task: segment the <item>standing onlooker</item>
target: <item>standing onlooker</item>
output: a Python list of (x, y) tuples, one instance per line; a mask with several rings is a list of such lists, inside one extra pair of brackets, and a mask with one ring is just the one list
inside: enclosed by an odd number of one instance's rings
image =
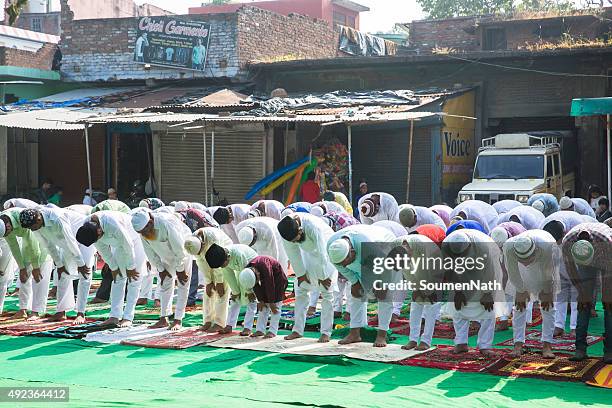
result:
[(320, 201), (320, 195), (321, 197), (320, 189), (319, 185), (315, 182), (315, 174), (316, 173), (312, 172), (308, 174), (307, 179), (302, 186), (300, 194), (302, 198), (302, 201), (308, 202), (312, 204)]
[(109, 188), (107, 191), (107, 195), (109, 200), (118, 200), (118, 198), (117, 191), (113, 188)]
[(359, 201), (362, 197), (368, 193), (368, 186), (365, 180), (361, 180), (358, 191), (355, 193), (353, 201), (353, 214), (358, 220), (359, 218), (359, 210), (358, 205)]
[(599, 206), (598, 205), (598, 209), (596, 209), (596, 213), (598, 214), (597, 219), (599, 222), (604, 222), (609, 219), (612, 218), (612, 212), (610, 211), (608, 198), (604, 197), (601, 197), (598, 202)]
[(61, 201), (63, 197), (63, 188), (59, 186), (56, 189), (55, 193), (48, 199), (48, 203), (50, 203), (60, 207)]
[(40, 189), (36, 191), (37, 198), (36, 196), (36, 201), (40, 204), (47, 204), (49, 199), (54, 193), (53, 182), (50, 178), (46, 178), (43, 182)]
[(92, 196), (93, 194), (92, 190), (88, 188), (89, 189), (86, 189), (82, 204), (92, 206), (92, 207), (96, 205), (97, 203)]
[(605, 198), (602, 189), (597, 185), (593, 184), (589, 186), (587, 194), (587, 200), (589, 203), (591, 207), (597, 214), (599, 207), (599, 201), (601, 198)]

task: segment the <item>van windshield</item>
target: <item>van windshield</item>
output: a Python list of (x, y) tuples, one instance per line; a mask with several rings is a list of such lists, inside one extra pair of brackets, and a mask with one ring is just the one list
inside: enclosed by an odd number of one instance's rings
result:
[(540, 179), (544, 178), (544, 155), (488, 155), (484, 156), (478, 156), (474, 172), (474, 178), (479, 179)]

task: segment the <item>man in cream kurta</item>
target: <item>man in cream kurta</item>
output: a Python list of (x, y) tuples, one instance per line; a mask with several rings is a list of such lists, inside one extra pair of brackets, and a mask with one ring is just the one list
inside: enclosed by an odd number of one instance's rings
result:
[(525, 340), (526, 318), (526, 306), (530, 298), (539, 300), (543, 321), (541, 338), (543, 346), (542, 354), (544, 358), (554, 358), (552, 351), (552, 345), (555, 317), (554, 301), (559, 281), (559, 266), (560, 258), (555, 240), (548, 232), (540, 230), (529, 230), (507, 240), (503, 245), (504, 263), (508, 273), (508, 278), (515, 290), (515, 304), (513, 315), (514, 349), (512, 356), (519, 357), (522, 353)]
[(228, 248), (233, 245), (231, 239), (220, 229), (216, 227), (205, 227), (195, 231), (192, 236), (186, 239), (185, 244), (185, 248), (190, 255), (194, 256), (199, 270), (203, 276), (203, 282), (205, 286), (205, 295), (203, 298), (203, 323), (202, 330), (211, 332), (223, 330), (227, 326), (228, 305), (228, 301), (230, 294), (228, 283), (226, 282), (221, 268), (211, 268), (206, 260), (205, 254), (214, 243), (224, 248)]

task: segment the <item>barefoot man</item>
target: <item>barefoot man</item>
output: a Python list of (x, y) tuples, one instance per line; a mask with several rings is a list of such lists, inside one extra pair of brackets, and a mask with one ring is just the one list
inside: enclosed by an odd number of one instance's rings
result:
[[(192, 233), (179, 217), (173, 214), (161, 212), (152, 213), (143, 209), (132, 213), (131, 223), (134, 230), (140, 234), (145, 253), (152, 266), (158, 270), (161, 283), (161, 308), (159, 321), (149, 328), (156, 328), (167, 327), (173, 331), (181, 329), (188, 296), (192, 266), (192, 259), (184, 247), (185, 241)], [(172, 304), (176, 278), (179, 283), (173, 323), (169, 325), (168, 316), (172, 315)]]
[[(387, 291), (383, 289), (376, 289), (374, 285), (373, 273), (362, 268), (362, 264), (364, 256), (364, 243), (389, 243), (395, 241), (395, 235), (384, 228), (371, 225), (355, 225), (343, 229), (332, 235), (328, 241), (327, 250), (330, 260), (341, 274), (347, 279), (351, 286), (351, 295), (348, 302), (350, 317), (350, 333), (343, 339), (338, 344), (349, 344), (361, 341), (360, 330), (367, 325), (367, 303), (369, 297), (375, 297), (378, 301), (378, 332), (373, 347), (385, 347), (387, 343), (386, 339), (393, 312), (393, 302), (387, 298)], [(385, 256), (384, 250), (380, 255)], [(394, 271), (397, 276), (401, 274)]]
[(195, 231), (193, 235), (185, 240), (185, 248), (190, 255), (194, 256), (199, 270), (203, 274), (205, 289), (205, 295), (203, 298), (203, 325), (201, 328), (203, 331), (212, 332), (223, 330), (227, 324), (229, 289), (228, 285), (223, 275), (223, 270), (219, 268), (212, 269), (206, 260), (205, 254), (213, 244), (226, 248), (232, 245), (231, 239), (219, 227), (205, 227)]
[(31, 310), (30, 319), (37, 319), (43, 316), (46, 310), (49, 288), (49, 284), (53, 263), (45, 248), (41, 246), (38, 240), (30, 230), (22, 227), (19, 220), (21, 212), (25, 209), (16, 207), (6, 210), (0, 214), (0, 231), (7, 243), (19, 269), (19, 279), (21, 286), (19, 293), (19, 305), (20, 311), (15, 314), (14, 318), (28, 318), (27, 310)]
[[(74, 324), (81, 324), (85, 322), (85, 313), (95, 259), (95, 250), (81, 245), (76, 239), (77, 231), (88, 216), (73, 211), (57, 208), (40, 207), (36, 209), (25, 209), (20, 215), (20, 222), (23, 227), (32, 230), (51, 256), (56, 266), (57, 280), (57, 304), (56, 313), (52, 319), (59, 321), (66, 319), (66, 312), (74, 310), (76, 305), (77, 317)], [(75, 305), (73, 281), (79, 279), (77, 294), (77, 300)]]
[[(256, 330), (250, 337), (274, 338), (277, 334), (281, 315), (282, 302), (285, 298), (285, 294), (288, 284), (286, 273), (280, 263), (274, 258), (267, 256), (258, 256), (251, 261), (244, 270), (239, 273), (239, 282), (241, 286), (247, 290), (252, 290), (256, 295), (258, 302), (257, 307), (259, 314), (257, 322)], [(268, 322), (268, 315), (270, 318), (270, 325), (266, 334), (266, 329)]]
[(504, 265), (507, 270), (509, 281), (516, 290), (513, 317), (514, 350), (511, 354), (514, 358), (522, 355), (525, 338), (526, 320), (526, 310), (527, 303), (531, 298), (539, 300), (543, 320), (541, 341), (543, 346), (542, 352), (543, 358), (554, 358), (552, 346), (555, 317), (554, 301), (559, 283), (559, 266), (560, 258), (555, 240), (550, 233), (540, 230), (529, 230), (507, 240), (503, 245)]
[(77, 233), (77, 240), (87, 248), (93, 244), (111, 270), (113, 280), (110, 293), (111, 305), (110, 317), (102, 324), (109, 325), (116, 325), (120, 327), (127, 327), (131, 325), (134, 317), (134, 313), (142, 282), (148, 273), (146, 265), (146, 258), (140, 237), (131, 226), (131, 217), (127, 214), (115, 211), (99, 211), (89, 217)]
[(283, 218), (278, 225), (278, 229), (283, 241), (285, 251), (297, 277), (295, 288), (295, 320), (292, 333), (285, 337), (286, 341), (303, 337), (309, 300), (309, 294), (313, 291), (320, 291), (322, 299), (321, 321), (319, 342), (324, 343), (329, 342), (333, 324), (333, 294), (337, 289), (337, 271), (329, 259), (327, 251), (327, 242), (334, 232), (328, 224), (314, 215), (297, 212)]

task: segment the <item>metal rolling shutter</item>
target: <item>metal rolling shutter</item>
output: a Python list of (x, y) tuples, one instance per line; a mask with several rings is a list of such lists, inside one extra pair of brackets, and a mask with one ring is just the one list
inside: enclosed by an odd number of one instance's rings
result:
[[(356, 126), (353, 130), (353, 154), (354, 186), (357, 187), (361, 179), (366, 179), (371, 192), (377, 191), (386, 192), (392, 194), (400, 204), (405, 202), (408, 158), (409, 128), (405, 127), (397, 129), (361, 130)], [(415, 131), (415, 138), (413, 142), (413, 165), (411, 177), (411, 203), (418, 205), (431, 205), (431, 140), (428, 128), (417, 129)]]
[[(256, 182), (264, 176), (264, 148), (265, 132), (262, 124), (215, 129), (215, 188), (219, 193), (219, 199), (225, 198), (231, 203), (240, 203), (245, 201), (244, 196)], [(160, 135), (161, 159), (161, 198), (166, 202), (178, 200), (194, 201), (204, 203), (206, 195), (210, 196), (212, 190), (211, 173), (211, 147), (212, 133), (209, 128), (206, 132), (206, 139), (208, 167), (208, 192), (205, 191), (204, 168), (203, 133), (191, 133), (165, 132)]]
[[(224, 198), (230, 203), (243, 203), (245, 195), (255, 183), (265, 176), (265, 130), (263, 124), (235, 126), (231, 128), (215, 128), (215, 188), (219, 193), (219, 200)], [(251, 201), (258, 198), (254, 197)], [(209, 178), (211, 173), (209, 169)]]
[(184, 200), (188, 201), (205, 202), (204, 172), (203, 133), (185, 133), (165, 132), (160, 135), (161, 155), (161, 190), (162, 200), (167, 203), (173, 201)]

